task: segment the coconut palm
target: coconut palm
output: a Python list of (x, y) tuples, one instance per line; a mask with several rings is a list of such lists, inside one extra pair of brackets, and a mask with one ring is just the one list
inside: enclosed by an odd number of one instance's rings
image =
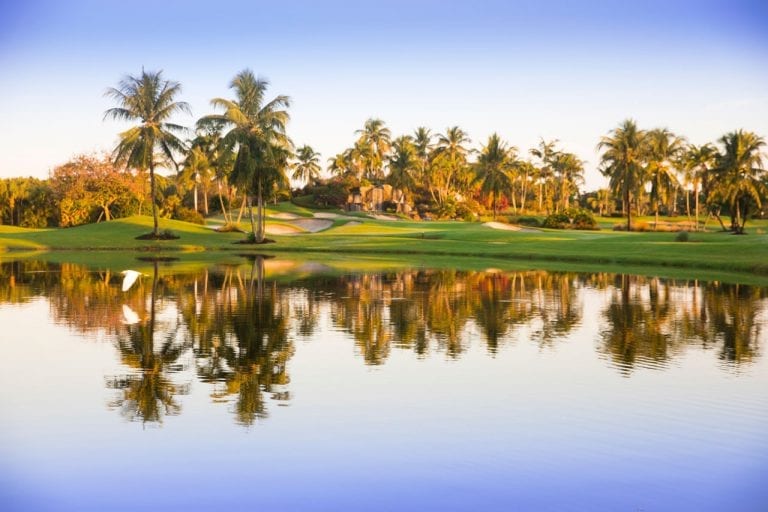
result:
[[(684, 170), (686, 179), (693, 187), (695, 207), (694, 209), (695, 217), (695, 229), (699, 230), (699, 204), (700, 188), (703, 179), (706, 175), (714, 166), (716, 151), (715, 147), (710, 144), (705, 144), (700, 146), (690, 145), (687, 149), (684, 158)], [(688, 196), (686, 196), (686, 205), (688, 209)]]
[(584, 170), (583, 163), (575, 154), (566, 152), (557, 152), (553, 157), (551, 164), (553, 177), (560, 183), (560, 207), (564, 210), (568, 209), (570, 205), (570, 198), (573, 193), (578, 194), (579, 185), (583, 184), (583, 174)]
[(647, 162), (646, 173), (651, 182), (650, 199), (653, 204), (655, 213), (655, 225), (658, 230), (660, 203), (666, 200), (673, 189), (679, 186), (674, 165), (680, 158), (684, 149), (684, 140), (665, 128), (651, 130), (646, 134), (647, 150), (646, 158)]
[(412, 191), (416, 184), (416, 179), (415, 175), (419, 165), (416, 148), (409, 136), (401, 136), (394, 140), (391, 147), (392, 151), (389, 160), (389, 171), (388, 180), (395, 190), (400, 190), (403, 194), (404, 198)]
[(178, 171), (178, 166), (174, 158), (174, 153), (182, 153), (185, 149), (184, 143), (178, 136), (185, 133), (186, 129), (178, 124), (170, 123), (169, 119), (178, 113), (191, 113), (187, 103), (174, 100), (181, 91), (180, 83), (163, 79), (162, 71), (148, 72), (143, 70), (139, 76), (128, 75), (120, 81), (117, 88), (108, 88), (105, 95), (115, 100), (119, 106), (106, 110), (104, 118), (140, 123), (121, 133), (113, 155), (116, 164), (143, 170), (149, 170), (150, 180), (150, 188), (153, 216), (153, 237), (159, 237), (158, 217), (156, 201), (155, 170), (157, 165), (171, 165)]
[[(200, 127), (210, 123), (220, 123), (230, 129), (224, 137), (225, 141), (237, 148), (236, 156), (231, 179), (244, 187), (246, 191), (251, 220), (252, 236), (257, 243), (262, 243), (264, 239), (265, 220), (264, 215), (264, 194), (272, 189), (276, 183), (285, 181), (285, 171), (292, 149), (292, 143), (286, 134), (286, 126), (290, 116), (286, 110), (290, 105), (290, 98), (281, 94), (268, 102), (265, 97), (269, 82), (262, 78), (256, 78), (251, 70), (247, 69), (237, 74), (229, 85), (234, 91), (236, 99), (213, 98), (210, 103), (216, 108), (222, 109), (225, 113), (206, 116), (199, 121)], [(252, 198), (255, 194), (257, 201), (258, 224), (253, 221)]]
[(763, 138), (751, 132), (740, 130), (726, 134), (717, 141), (722, 145), (722, 151), (717, 155), (714, 168), (712, 172), (715, 178), (715, 186), (710, 194), (713, 199), (725, 202), (730, 208), (732, 223), (732, 230), (739, 234), (743, 234), (750, 204), (752, 200), (759, 208), (762, 204), (761, 199), (766, 196), (766, 187), (763, 181), (766, 171), (763, 167), (763, 163), (761, 151), (766, 144)]
[(359, 143), (366, 149), (362, 152), (365, 156), (365, 177), (371, 180), (378, 180), (383, 178), (383, 164), (390, 150), (391, 138), (391, 133), (389, 129), (385, 127), (384, 122), (380, 119), (371, 118), (366, 121), (363, 129), (355, 132), (360, 135)]
[(552, 185), (554, 176), (553, 163), (559, 153), (556, 147), (559, 141), (556, 138), (548, 142), (541, 138), (538, 147), (530, 150), (530, 154), (538, 158), (540, 165), (536, 168), (537, 172), (537, 180), (539, 187), (539, 212), (543, 211), (546, 202), (547, 210), (550, 210), (551, 202), (550, 186)]
[[(180, 189), (185, 190), (193, 189), (193, 206), (195, 211), (199, 213), (198, 202), (198, 189), (201, 179), (205, 177), (210, 169), (210, 165), (206, 153), (197, 140), (193, 140), (190, 145), (185, 158), (182, 169), (177, 176), (177, 182)], [(207, 215), (207, 195), (204, 203), (206, 203), (205, 212)]]
[(467, 160), (470, 150), (467, 146), (471, 141), (466, 132), (457, 126), (447, 128), (446, 133), (437, 135), (437, 146), (433, 153), (433, 163), (430, 167), (430, 177), (429, 182), (432, 189), (433, 196), (440, 205), (447, 201), (455, 191), (458, 182), (462, 181), (462, 176), (467, 167)]
[(499, 195), (512, 192), (512, 180), (510, 174), (513, 161), (513, 153), (517, 150), (513, 147), (509, 148), (495, 132), (489, 138), (487, 143), (481, 150), (476, 164), (477, 178), (480, 182), (482, 192), (491, 196), (494, 221), (497, 214), (497, 202)]
[(293, 165), (294, 171), (292, 177), (295, 180), (303, 181), (307, 184), (313, 181), (318, 181), (321, 170), (319, 162), (320, 158), (320, 154), (316, 152), (309, 145), (305, 145), (297, 149), (296, 154), (297, 161)]
[(601, 157), (602, 175), (609, 177), (609, 185), (611, 189), (622, 197), (624, 207), (627, 213), (627, 231), (631, 230), (631, 203), (633, 195), (644, 184), (645, 132), (638, 129), (634, 120), (628, 119), (623, 122), (607, 136), (603, 136), (597, 147), (599, 150), (603, 150)]

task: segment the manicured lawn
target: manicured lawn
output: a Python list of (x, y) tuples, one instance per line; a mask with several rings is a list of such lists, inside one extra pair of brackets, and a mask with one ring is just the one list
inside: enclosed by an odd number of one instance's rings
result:
[[(450, 265), (453, 260), (469, 267), (474, 260), (479, 268), (516, 266), (571, 268), (578, 266), (636, 272), (640, 269), (658, 274), (683, 274), (693, 277), (717, 278), (722, 275), (741, 274), (740, 281), (762, 281), (768, 278), (768, 239), (765, 221), (753, 222), (750, 235), (736, 236), (720, 232), (690, 233), (689, 242), (676, 242), (676, 233), (627, 233), (608, 230), (594, 231), (557, 231), (551, 230), (507, 231), (491, 229), (479, 223), (445, 222), (383, 221), (359, 216), (353, 224), (347, 219), (338, 219), (326, 231), (285, 236), (270, 235), (277, 243), (258, 246), (236, 244), (245, 237), (240, 233), (218, 233), (207, 227), (165, 219), (161, 219), (161, 229), (169, 229), (179, 236), (178, 240), (155, 242), (139, 241), (134, 238), (151, 230), (151, 217), (135, 217), (74, 228), (31, 230), (0, 226), (0, 251), (12, 251), (6, 257), (34, 249), (61, 251), (122, 251), (128, 258), (135, 250), (179, 254), (218, 251), (274, 254), (287, 253), (321, 253), (313, 258), (324, 261), (332, 254), (345, 258), (354, 255), (386, 261), (415, 261), (426, 266), (433, 262)], [(202, 260), (216, 260), (219, 256), (200, 254)]]

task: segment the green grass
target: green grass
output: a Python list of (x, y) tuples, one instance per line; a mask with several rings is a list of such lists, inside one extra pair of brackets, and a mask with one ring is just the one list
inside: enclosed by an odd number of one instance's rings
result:
[[(150, 232), (152, 218), (139, 216), (75, 228), (31, 230), (0, 226), (0, 257), (9, 258), (35, 250), (53, 251), (48, 257), (88, 260), (93, 255), (74, 251), (107, 251), (111, 254), (95, 253), (93, 257), (121, 260), (123, 266), (145, 251), (195, 258), (209, 264), (235, 252), (283, 253), (302, 254), (324, 262), (337, 255), (350, 264), (349, 256), (366, 261), (394, 262), (405, 261), (426, 266), (441, 264), (499, 268), (602, 269), (612, 271), (760, 283), (768, 283), (768, 236), (758, 233), (768, 228), (766, 221), (753, 222), (751, 235), (737, 236), (718, 232), (690, 233), (690, 242), (675, 242), (675, 233), (630, 233), (609, 231), (561, 231), (545, 230), (517, 232), (490, 229), (479, 223), (445, 222), (381, 221), (360, 216), (352, 226), (348, 219), (337, 219), (326, 231), (288, 236), (269, 235), (278, 243), (256, 246), (235, 244), (245, 236), (239, 233), (218, 233), (207, 227), (165, 219), (161, 219), (161, 229), (169, 229), (181, 237), (177, 240), (153, 242), (135, 240), (136, 236)], [(290, 203), (282, 203), (279, 207), (291, 209)]]

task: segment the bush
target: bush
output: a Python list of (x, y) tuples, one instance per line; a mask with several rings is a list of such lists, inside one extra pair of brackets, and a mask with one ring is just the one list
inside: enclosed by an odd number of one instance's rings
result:
[(541, 221), (537, 217), (533, 216), (508, 216), (508, 223), (532, 227), (541, 227)]
[(205, 222), (204, 217), (198, 212), (193, 209), (188, 208), (180, 206), (174, 210), (172, 217), (177, 220), (203, 225)]
[(543, 227), (553, 229), (567, 229), (590, 230), (597, 228), (597, 224), (592, 213), (587, 210), (576, 208), (571, 208), (565, 211), (552, 214), (545, 218), (542, 224)]
[(689, 235), (688, 231), (679, 231), (675, 237), (675, 241), (680, 242), (688, 242), (689, 240)]

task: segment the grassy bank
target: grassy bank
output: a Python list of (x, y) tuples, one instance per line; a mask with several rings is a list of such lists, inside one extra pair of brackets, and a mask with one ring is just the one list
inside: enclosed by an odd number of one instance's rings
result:
[[(134, 237), (150, 231), (152, 222), (150, 217), (132, 217), (113, 221), (74, 228), (31, 230), (0, 226), (0, 254), (5, 251), (5, 257), (13, 257), (36, 250), (56, 253), (67, 250), (68, 258), (135, 259), (136, 253), (147, 251), (180, 254), (199, 253), (194, 257), (206, 261), (215, 261), (223, 256), (211, 253), (229, 254), (243, 252), (313, 254), (312, 259), (325, 260), (332, 255), (354, 255), (377, 260), (429, 262), (476, 261), (480, 268), (505, 266), (563, 268), (585, 267), (658, 274), (684, 274), (691, 277), (739, 276), (738, 281), (764, 282), (768, 277), (768, 236), (756, 232), (765, 228), (757, 224), (752, 235), (738, 236), (718, 232), (691, 233), (688, 242), (677, 242), (675, 233), (628, 233), (606, 230), (587, 232), (536, 230), (532, 231), (506, 231), (493, 229), (479, 223), (387, 221), (358, 217), (354, 219), (336, 219), (331, 227), (321, 232), (271, 237), (278, 243), (258, 246), (236, 244), (245, 237), (239, 233), (218, 233), (209, 227), (162, 219), (160, 229), (171, 229), (180, 239), (158, 242), (139, 241)], [(110, 251), (92, 255), (90, 251)]]

